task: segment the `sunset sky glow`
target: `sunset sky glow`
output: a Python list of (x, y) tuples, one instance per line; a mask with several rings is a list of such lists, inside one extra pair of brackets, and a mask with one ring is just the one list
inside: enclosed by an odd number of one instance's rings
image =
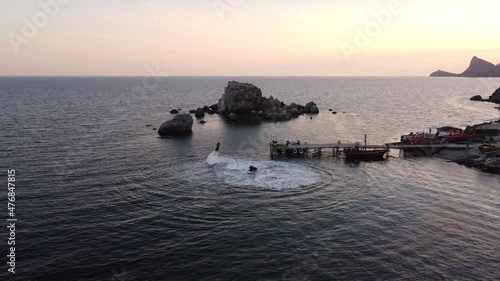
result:
[(158, 68), (166, 75), (213, 76), (225, 75), (236, 76), (296, 75), (303, 76), (426, 76), (438, 69), (454, 72), (462, 72), (474, 55), (494, 63), (500, 63), (500, 38), (498, 34), (500, 4), (499, 0), (453, 1), (408, 0), (394, 1), (364, 0), (358, 1), (294, 0), (218, 0), (166, 1), (110, 0), (106, 1), (88, 0), (63, 0), (16, 1), (0, 0), (0, 75), (148, 75), (147, 68)]

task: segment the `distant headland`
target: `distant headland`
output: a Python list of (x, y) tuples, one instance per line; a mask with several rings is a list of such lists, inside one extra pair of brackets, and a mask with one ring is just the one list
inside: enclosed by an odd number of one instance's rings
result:
[(452, 73), (440, 70), (437, 71), (430, 74), (430, 77), (500, 77), (500, 64), (495, 65), (487, 61), (474, 56), (471, 61), (469, 66), (463, 73), (459, 74)]

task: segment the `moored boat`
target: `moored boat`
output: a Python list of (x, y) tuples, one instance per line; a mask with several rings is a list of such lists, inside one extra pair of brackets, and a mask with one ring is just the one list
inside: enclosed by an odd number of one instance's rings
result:
[(384, 159), (384, 155), (387, 153), (388, 149), (367, 150), (362, 148), (356, 147), (352, 148), (346, 148), (344, 151), (345, 159), (348, 160), (363, 160), (367, 161), (372, 160), (382, 160)]
[(365, 134), (364, 141), (364, 146), (362, 147), (359, 146), (358, 143), (353, 147), (345, 148), (343, 152), (346, 160), (361, 160), (368, 161), (379, 160), (383, 160), (384, 156), (388, 151), (388, 149), (367, 149), (367, 137)]

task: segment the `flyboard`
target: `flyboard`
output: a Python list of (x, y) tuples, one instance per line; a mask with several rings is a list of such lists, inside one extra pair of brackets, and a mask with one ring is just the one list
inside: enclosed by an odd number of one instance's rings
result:
[[(217, 142), (215, 150), (207, 157), (207, 162), (209, 165), (226, 163), (226, 164), (231, 162), (234, 160), (238, 167), (240, 167), (239, 163), (235, 155), (231, 153), (219, 151), (220, 145), (221, 144)], [(251, 175), (255, 175), (259, 170), (255, 167), (251, 165), (249, 170), (247, 170), (247, 174)]]

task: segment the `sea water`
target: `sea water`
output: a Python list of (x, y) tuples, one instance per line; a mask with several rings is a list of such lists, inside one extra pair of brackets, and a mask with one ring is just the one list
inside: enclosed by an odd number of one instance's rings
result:
[[(18, 280), (301, 280), (447, 279), (472, 280), (496, 279), (500, 274), (500, 232), (499, 177), (448, 162), (436, 157), (401, 158), (397, 151), (391, 151), (389, 161), (347, 163), (326, 151), (322, 157), (270, 159), (268, 143), (272, 140), (299, 140), (303, 143), (329, 143), (362, 141), (367, 133), (369, 145), (398, 141), (401, 134), (447, 125), (466, 126), (499, 117), (493, 104), (468, 101), (473, 94), (489, 95), (499, 86), (500, 80), (432, 78), (226, 77), (165, 77), (154, 87), (142, 88), (142, 78), (48, 78), (0, 78), (0, 109), (0, 166), (6, 180), (7, 169), (16, 169), (16, 214), (19, 226), (16, 230), (16, 276), (0, 271), (0, 278)], [(229, 79), (252, 83), (261, 88), (265, 96), (272, 95), (286, 103), (315, 101), (321, 110), (319, 115), (303, 116), (285, 123), (231, 124), (218, 115), (206, 115), (201, 125), (195, 117), (192, 136), (161, 139), (155, 129), (172, 117), (170, 109), (179, 109), (183, 112), (218, 102)], [(246, 173), (251, 164), (260, 170), (255, 174)], [(216, 142), (221, 142), (219, 153), (214, 152)], [(6, 197), (1, 196), (3, 206), (7, 206)]]

